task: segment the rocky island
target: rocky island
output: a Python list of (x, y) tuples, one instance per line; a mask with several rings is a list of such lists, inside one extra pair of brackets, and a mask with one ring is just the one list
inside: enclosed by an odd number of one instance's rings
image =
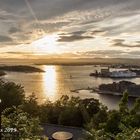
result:
[(129, 94), (129, 96), (134, 97), (139, 97), (140, 95), (140, 85), (138, 85), (132, 82), (126, 81), (122, 81), (118, 82), (114, 82), (110, 84), (101, 84), (99, 87), (99, 92), (97, 93), (103, 94), (107, 94), (118, 95), (122, 95), (125, 90), (127, 90)]
[(134, 72), (138, 75), (136, 76), (140, 76), (140, 69), (130, 69), (131, 72)]
[(32, 66), (22, 65), (19, 65), (15, 66), (0, 66), (0, 71), (4, 71), (17, 72), (23, 72), (27, 73), (40, 72), (45, 72), (43, 70)]

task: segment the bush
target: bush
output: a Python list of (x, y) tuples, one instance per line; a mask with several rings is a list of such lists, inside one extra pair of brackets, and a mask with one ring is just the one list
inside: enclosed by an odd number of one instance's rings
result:
[(18, 85), (12, 82), (6, 82), (0, 81), (0, 98), (2, 102), (1, 104), (2, 110), (3, 110), (10, 107), (14, 105), (15, 106), (21, 105), (24, 101), (25, 100), (25, 96), (23, 88), (21, 85)]

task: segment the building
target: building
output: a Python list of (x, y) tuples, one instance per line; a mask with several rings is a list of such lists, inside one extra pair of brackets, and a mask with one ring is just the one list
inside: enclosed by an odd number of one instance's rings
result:
[(110, 74), (110, 72), (109, 68), (103, 68), (105, 69), (101, 69), (101, 75), (106, 77), (107, 76), (111, 75)]
[(110, 77), (113, 78), (132, 78), (137, 76), (135, 72), (132, 72), (128, 70), (124, 70), (120, 71), (113, 71), (110, 73)]

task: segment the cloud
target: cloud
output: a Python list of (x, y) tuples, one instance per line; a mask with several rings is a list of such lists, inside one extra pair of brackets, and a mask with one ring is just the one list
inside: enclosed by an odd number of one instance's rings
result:
[(0, 20), (4, 22), (16, 22), (16, 19), (17, 21), (20, 17), (20, 16), (16, 14), (18, 13), (11, 13), (6, 10), (2, 10), (0, 7)]
[(106, 31), (99, 29), (101, 30), (95, 30), (91, 31), (91, 34), (94, 35), (100, 35), (106, 33)]
[(79, 31), (71, 32), (68, 34), (73, 35), (82, 35), (86, 33), (88, 31), (81, 31), (83, 30)]
[(76, 35), (72, 35), (70, 36), (60, 36), (60, 39), (56, 40), (59, 42), (70, 42), (82, 40), (87, 39), (92, 39), (94, 37), (88, 36), (84, 36)]
[(19, 32), (22, 32), (21, 29), (15, 27), (11, 27), (9, 30), (9, 33), (12, 34)]
[(98, 50), (96, 51), (81, 52), (77, 52), (77, 54), (79, 57), (83, 56), (81, 57), (90, 58), (140, 58), (139, 53), (140, 55), (140, 51), (130, 51), (130, 52), (123, 50)]
[(7, 42), (12, 42), (13, 41), (11, 37), (0, 35), (0, 43), (1, 43), (4, 42), (2, 43)]
[(78, 30), (77, 31), (64, 33), (59, 34), (59, 39), (56, 41), (61, 42), (71, 42), (83, 40), (88, 39), (93, 39), (94, 38), (90, 31)]
[(125, 53), (125, 51), (119, 50), (99, 50), (95, 51), (89, 51), (82, 54), (86, 55), (87, 57), (92, 56), (101, 56), (99, 57), (103, 56), (101, 57), (110, 56), (117, 56), (119, 54)]
[[(126, 33), (133, 33), (137, 32), (140, 34), (139, 30), (140, 26), (140, 9), (139, 11), (140, 4), (140, 0), (78, 0), (28, 0), (36, 18), (36, 20), (33, 15), (27, 6), (24, 0), (0, 0), (0, 34), (3, 36), (0, 40), (2, 45), (9, 46), (13, 44), (23, 44), (28, 42), (30, 43), (41, 37), (46, 34), (47, 35), (52, 33), (59, 34), (58, 42), (71, 42), (64, 46), (69, 50), (77, 43), (80, 47), (87, 51), (86, 49), (85, 49), (87, 45), (91, 50), (96, 50), (100, 46), (105, 50), (110, 49), (110, 44), (116, 49), (115, 47), (122, 47), (125, 49), (131, 48), (138, 49), (140, 42), (129, 41), (129, 39), (119, 40), (115, 40), (111, 43), (105, 40), (110, 37), (115, 38), (121, 38), (121, 34)], [(97, 51), (97, 55), (107, 55), (102, 51), (98, 52)], [(115, 56), (118, 53), (112, 52)], [(105, 52), (109, 55), (110, 51)], [(131, 34), (134, 38), (136, 37)], [(6, 36), (10, 34), (11, 36)], [(82, 42), (80, 45), (80, 40)], [(75, 40), (75, 44), (73, 43)]]
[(113, 43), (114, 41), (113, 46), (120, 47), (134, 48), (136, 48), (140, 47), (140, 43), (138, 41), (134, 42), (137, 44), (133, 44), (129, 43), (131, 44), (125, 43), (125, 40), (123, 39), (115, 39), (114, 38)]
[(57, 35), (62, 36), (67, 36), (78, 35), (76, 36), (80, 35), (78, 36), (84, 35), (90, 33), (88, 31), (80, 30), (76, 30), (78, 31), (68, 32), (64, 32)]
[(70, 22), (68, 21), (58, 21), (47, 20), (43, 21), (38, 24), (37, 24), (33, 22), (30, 23), (29, 21), (29, 23), (26, 27), (28, 28), (26, 29), (35, 30), (41, 30), (46, 33), (52, 33), (56, 32), (61, 31), (63, 27), (69, 26)]

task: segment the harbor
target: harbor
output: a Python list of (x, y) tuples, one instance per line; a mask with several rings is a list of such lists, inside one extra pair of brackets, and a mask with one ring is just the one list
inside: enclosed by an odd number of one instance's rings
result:
[(116, 69), (112, 70), (108, 67), (106, 68), (101, 68), (100, 70), (96, 70), (92, 73), (88, 74), (91, 76), (98, 77), (113, 78), (133, 78), (140, 77), (140, 70), (136, 69)]

